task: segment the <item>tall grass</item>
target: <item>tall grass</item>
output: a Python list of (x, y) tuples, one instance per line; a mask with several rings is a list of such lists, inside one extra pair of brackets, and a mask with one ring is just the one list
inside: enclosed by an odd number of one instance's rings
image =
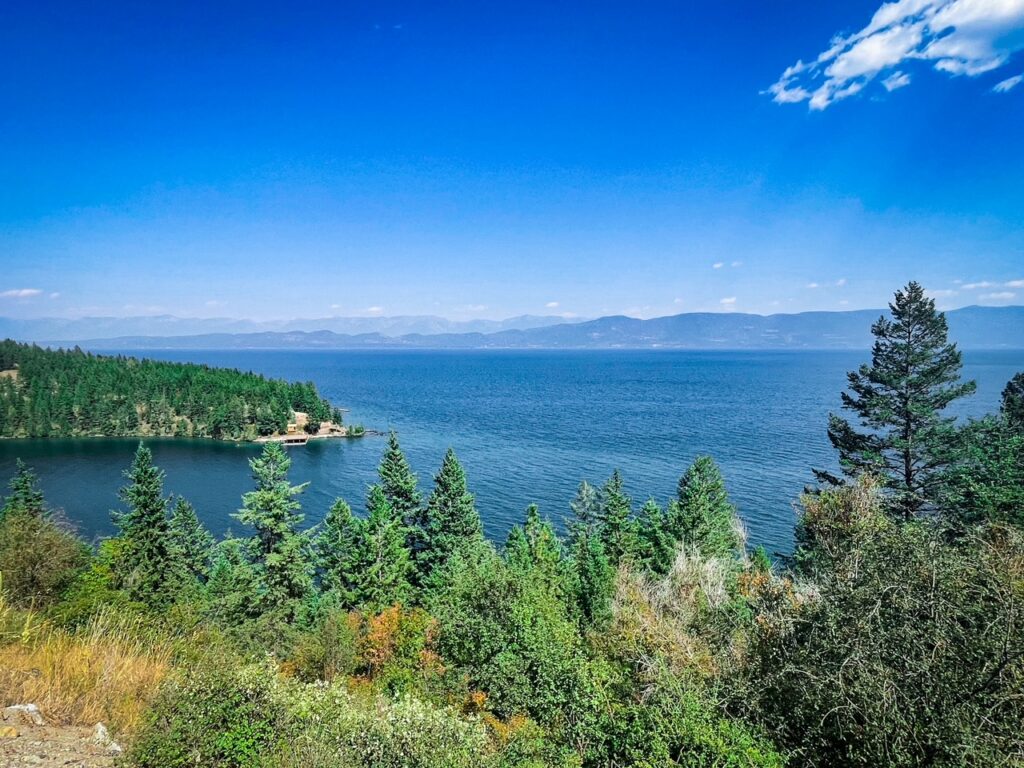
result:
[(0, 594), (0, 696), (1, 704), (35, 703), (51, 722), (79, 725), (91, 725), (102, 721), (120, 733), (130, 734), (138, 728), (145, 709), (169, 669), (173, 649), (170, 642), (155, 633), (138, 617), (119, 617), (113, 611), (100, 612), (79, 630), (69, 631), (34, 622), (31, 613), (17, 615)]

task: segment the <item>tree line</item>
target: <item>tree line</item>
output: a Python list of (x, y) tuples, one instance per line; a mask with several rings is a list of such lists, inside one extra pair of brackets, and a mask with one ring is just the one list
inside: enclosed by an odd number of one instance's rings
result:
[(828, 426), (843, 473), (819, 472), (821, 483), (803, 494), (794, 554), (774, 563), (762, 549), (750, 549), (716, 463), (701, 456), (686, 469), (671, 500), (634, 502), (618, 471), (598, 486), (582, 481), (561, 527), (531, 504), (500, 546), (486, 540), (465, 471), (449, 449), (425, 496), (393, 432), (360, 512), (339, 498), (316, 526), (304, 525), (301, 486), (289, 481), (289, 457), (274, 443), (251, 461), (253, 484), (235, 515), (242, 532), (215, 543), (187, 500), (165, 496), (162, 475), (143, 444), (126, 473), (115, 537), (85, 548), (47, 509), (31, 470), (20, 463), (0, 515), (0, 566), (6, 594), (22, 605), (44, 606), (51, 621), (77, 627), (107, 606), (196, 637), (169, 685), (162, 689), (128, 755), (134, 765), (293, 766), (742, 766), (1015, 765), (1024, 750), (1024, 373), (1008, 382), (998, 414), (959, 424), (942, 412), (974, 387), (959, 380), (960, 357), (930, 299), (913, 283), (897, 294), (889, 317), (877, 323), (871, 362), (852, 374), (842, 402), (851, 419), (833, 415)]
[(313, 382), (291, 383), (236, 370), (199, 365), (89, 354), (79, 349), (53, 350), (7, 340), (0, 342), (0, 437), (171, 436), (242, 440), (283, 433), (297, 410), (308, 414), (311, 426), (330, 420), (341, 423), (341, 413), (319, 394)]

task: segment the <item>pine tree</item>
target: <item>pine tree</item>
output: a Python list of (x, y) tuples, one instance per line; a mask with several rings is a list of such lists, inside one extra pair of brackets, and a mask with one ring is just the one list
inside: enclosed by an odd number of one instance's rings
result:
[(1001, 414), (1010, 428), (1019, 433), (1024, 434), (1024, 372), (1019, 372), (1012, 377), (1005, 387), (1002, 393)]
[(443, 565), (457, 549), (482, 537), (482, 524), (476, 508), (473, 495), (468, 491), (466, 475), (453, 450), (448, 448), (441, 467), (434, 479), (434, 488), (428, 501), (424, 517), (422, 549), (416, 554), (416, 567), (420, 583), (426, 583), (434, 571)]
[(738, 533), (735, 509), (729, 501), (722, 475), (714, 461), (709, 456), (699, 456), (679, 480), (677, 499), (670, 506), (668, 514), (668, 528), (674, 539), (688, 547), (694, 547), (706, 557), (724, 557), (735, 553), (741, 543)]
[(601, 494), (600, 537), (606, 553), (611, 563), (615, 565), (634, 554), (636, 546), (635, 526), (632, 514), (631, 500), (625, 491), (620, 472), (617, 468), (602, 488)]
[(151, 451), (140, 442), (131, 467), (124, 473), (129, 482), (120, 492), (120, 497), (127, 507), (127, 512), (114, 513), (114, 519), (120, 530), (120, 537), (123, 542), (122, 557), (116, 565), (116, 575), (119, 586), (125, 590), (132, 599), (157, 609), (164, 608), (173, 601), (172, 588), (168, 578), (173, 572), (173, 562), (167, 512), (167, 502), (163, 495), (163, 472), (153, 464)]
[[(833, 446), (837, 449), (844, 474), (853, 477), (865, 472), (878, 475), (888, 487), (892, 511), (904, 519), (912, 519), (935, 501), (941, 476), (952, 460), (950, 446), (954, 443), (955, 417), (943, 417), (943, 411), (952, 401), (976, 391), (975, 382), (960, 382), (961, 355), (954, 344), (948, 342), (947, 322), (918, 283), (912, 282), (896, 294), (890, 308), (892, 319), (881, 317), (871, 328), (875, 337), (871, 364), (848, 374), (849, 392), (842, 392), (843, 407), (855, 414), (863, 432), (838, 415), (830, 415), (828, 435)], [(835, 481), (829, 474), (818, 472), (820, 479)]]
[(169, 525), (171, 555), (184, 575), (203, 581), (209, 577), (211, 552), (213, 548), (213, 538), (198, 519), (194, 507), (184, 498), (178, 497), (172, 509)]
[(531, 504), (527, 509), (524, 524), (520, 526), (514, 526), (509, 535), (505, 547), (505, 560), (514, 569), (529, 576), (533, 581), (542, 583), (555, 594), (561, 595), (564, 590), (565, 577), (563, 556), (561, 543), (550, 522), (541, 518), (537, 504)]
[(352, 600), (354, 604), (372, 611), (378, 611), (393, 604), (406, 602), (411, 597), (412, 589), (409, 579), (412, 566), (409, 552), (406, 546), (405, 529), (400, 518), (391, 507), (380, 486), (376, 485), (370, 487), (367, 502), (368, 516), (359, 528), (360, 534), (351, 563)]
[(321, 573), (321, 584), (324, 592), (333, 594), (343, 606), (355, 605), (354, 586), (357, 575), (358, 546), (365, 535), (363, 522), (354, 516), (348, 503), (339, 498), (331, 507), (319, 529), (316, 540), (317, 563)]
[(664, 574), (668, 572), (674, 560), (678, 541), (671, 532), (669, 519), (654, 499), (648, 499), (640, 510), (638, 524), (638, 534), (640, 559), (655, 574)]
[(569, 555), (572, 571), (572, 580), (576, 607), (585, 626), (602, 626), (610, 616), (610, 602), (614, 586), (614, 571), (606, 553), (599, 534), (601, 507), (597, 490), (584, 480), (580, 484), (575, 498), (570, 504), (574, 516), (568, 524), (569, 534)]
[(378, 469), (381, 490), (394, 512), (401, 516), (407, 525), (416, 518), (422, 506), (422, 499), (418, 489), (418, 482), (399, 444), (396, 432), (392, 430), (389, 434), (386, 448)]
[(263, 604), (265, 587), (255, 566), (249, 548), (251, 543), (229, 535), (217, 545), (214, 551), (210, 573), (206, 588), (211, 605), (211, 613), (227, 626), (235, 626), (258, 617)]
[(291, 462), (279, 443), (267, 443), (261, 456), (250, 461), (257, 490), (243, 494), (243, 507), (234, 517), (255, 528), (256, 532), (251, 549), (265, 582), (264, 609), (288, 620), (295, 618), (302, 601), (313, 591), (312, 568), (308, 538), (297, 530), (304, 517), (298, 512), (300, 505), (294, 498), (305, 490), (305, 485), (294, 486), (289, 483), (287, 477)]
[(44, 517), (46, 512), (43, 494), (38, 485), (38, 476), (20, 459), (16, 459), (16, 473), (9, 483), (10, 492), (0, 510), (0, 521), (9, 513), (25, 513), (40, 517)]

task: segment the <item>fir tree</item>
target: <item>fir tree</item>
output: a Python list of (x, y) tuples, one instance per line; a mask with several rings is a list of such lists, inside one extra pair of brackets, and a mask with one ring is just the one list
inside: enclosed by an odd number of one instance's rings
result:
[(577, 610), (584, 626), (602, 626), (610, 616), (610, 602), (614, 586), (614, 571), (608, 558), (599, 534), (601, 507), (597, 490), (584, 480), (580, 484), (575, 498), (570, 504), (573, 516), (568, 525), (569, 533), (569, 555), (572, 571), (572, 582)]
[(235, 626), (257, 618), (264, 603), (264, 585), (257, 570), (253, 564), (248, 542), (229, 535), (215, 547), (206, 589), (211, 605), (211, 613), (227, 626)]
[(543, 583), (555, 594), (561, 594), (565, 580), (562, 548), (561, 543), (550, 522), (541, 518), (537, 504), (531, 504), (527, 509), (524, 524), (520, 526), (514, 526), (509, 535), (505, 547), (505, 560), (512, 568), (529, 575), (532, 580)]
[(714, 461), (708, 456), (699, 456), (679, 480), (677, 499), (670, 506), (668, 514), (668, 528), (674, 539), (688, 547), (694, 547), (706, 557), (724, 557), (735, 553), (741, 543), (737, 530), (735, 510), (729, 500), (721, 473)]
[(367, 519), (358, 527), (360, 535), (355, 546), (348, 577), (352, 583), (352, 603), (372, 611), (378, 611), (393, 604), (406, 602), (410, 598), (412, 590), (409, 579), (412, 566), (409, 552), (406, 546), (405, 529), (400, 518), (390, 506), (380, 486), (376, 485), (370, 487), (367, 503)]
[(178, 497), (172, 509), (169, 525), (170, 545), (172, 556), (182, 573), (194, 579), (205, 580), (209, 575), (211, 554), (213, 546), (213, 538), (198, 519), (194, 507), (184, 498)]
[(357, 575), (358, 559), (358, 548), (362, 539), (365, 535), (363, 522), (354, 516), (348, 503), (342, 499), (337, 499), (329, 510), (318, 530), (316, 541), (317, 563), (321, 573), (321, 583), (323, 591), (335, 595), (343, 606), (351, 606), (355, 603), (354, 582)]
[(121, 560), (115, 565), (118, 585), (125, 590), (132, 599), (158, 609), (166, 607), (172, 600), (171, 587), (167, 577), (173, 573), (173, 562), (167, 512), (167, 502), (163, 496), (163, 472), (153, 464), (151, 452), (144, 444), (140, 443), (131, 466), (125, 475), (129, 482), (120, 492), (120, 497), (127, 507), (127, 511), (114, 514), (114, 519), (119, 528), (123, 543)]
[(669, 571), (675, 558), (678, 540), (673, 536), (668, 518), (654, 499), (648, 499), (640, 510), (638, 524), (638, 547), (641, 561), (654, 573), (663, 575)]
[(635, 526), (632, 517), (631, 500), (625, 491), (620, 472), (617, 468), (602, 488), (601, 494), (600, 537), (606, 553), (611, 563), (615, 565), (634, 553), (636, 545)]
[(417, 477), (413, 472), (399, 444), (396, 432), (392, 429), (389, 433), (387, 445), (378, 469), (381, 490), (394, 512), (400, 516), (407, 526), (416, 520), (422, 507), (422, 499), (418, 489)]
[(0, 522), (9, 513), (26, 513), (38, 517), (45, 517), (45, 504), (43, 494), (38, 485), (38, 476), (20, 459), (16, 459), (16, 472), (9, 482), (9, 493), (0, 509)]
[(1001, 414), (1010, 428), (1019, 433), (1024, 434), (1024, 372), (1019, 372), (1012, 377), (1005, 387), (1002, 393)]
[(453, 450), (448, 448), (441, 467), (434, 479), (434, 488), (428, 501), (424, 517), (423, 544), (416, 557), (416, 568), (420, 581), (424, 584), (436, 569), (442, 566), (457, 549), (482, 537), (482, 527), (473, 496), (468, 490), (465, 473)]
[[(913, 518), (934, 502), (942, 473), (952, 461), (950, 446), (954, 443), (955, 418), (942, 416), (945, 409), (952, 401), (976, 391), (975, 382), (960, 382), (961, 355), (954, 344), (948, 342), (947, 322), (917, 282), (910, 282), (905, 289), (897, 292), (890, 308), (892, 319), (881, 317), (871, 329), (875, 337), (871, 364), (848, 374), (849, 392), (842, 392), (843, 407), (855, 414), (863, 432), (838, 415), (830, 415), (828, 435), (832, 445), (837, 449), (844, 474), (855, 476), (865, 472), (878, 475), (887, 484), (893, 511), (903, 519)], [(835, 481), (829, 474), (818, 472), (820, 479)]]
[(265, 581), (264, 610), (278, 614), (284, 620), (293, 619), (299, 610), (300, 604), (312, 591), (312, 568), (307, 537), (297, 530), (304, 517), (298, 511), (301, 505), (294, 499), (306, 486), (292, 486), (286, 477), (292, 463), (279, 443), (267, 443), (260, 457), (250, 460), (256, 489), (243, 495), (243, 508), (234, 516), (242, 522), (257, 529), (251, 549)]

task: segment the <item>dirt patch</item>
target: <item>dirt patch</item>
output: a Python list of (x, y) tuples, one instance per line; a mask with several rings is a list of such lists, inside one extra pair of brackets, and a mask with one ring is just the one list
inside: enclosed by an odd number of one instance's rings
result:
[(0, 378), (7, 378), (16, 381), (18, 377), (18, 371), (15, 369), (11, 369), (9, 370), (4, 370), (0, 371)]
[(112, 768), (118, 755), (108, 747), (98, 745), (93, 742), (93, 729), (68, 726), (36, 725), (18, 723), (11, 726), (18, 735), (0, 738), (0, 765), (9, 768)]

